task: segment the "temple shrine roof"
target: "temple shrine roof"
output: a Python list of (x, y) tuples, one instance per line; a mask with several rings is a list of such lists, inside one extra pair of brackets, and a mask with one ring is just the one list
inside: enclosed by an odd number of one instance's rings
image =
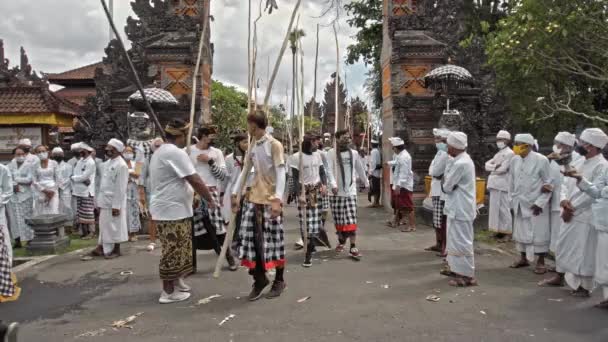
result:
[(102, 61), (88, 65), (84, 66), (74, 69), (59, 73), (48, 73), (44, 75), (48, 78), (50, 83), (54, 84), (65, 85), (72, 85), (76, 83), (83, 84), (94, 84), (95, 71), (98, 68), (106, 69)]
[(43, 86), (18, 86), (3, 88), (0, 92), (0, 124), (48, 124), (60, 126), (71, 126), (71, 121), (76, 117), (80, 115), (76, 106), (56, 95), (47, 88)]

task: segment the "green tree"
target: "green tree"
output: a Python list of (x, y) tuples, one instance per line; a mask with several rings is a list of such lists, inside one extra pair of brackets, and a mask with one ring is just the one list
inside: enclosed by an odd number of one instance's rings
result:
[(218, 135), (217, 142), (218, 148), (228, 148), (232, 146), (231, 135), (235, 129), (245, 129), (246, 124), (247, 104), (247, 94), (238, 90), (234, 87), (225, 85), (219, 81), (213, 80), (211, 87), (211, 109), (213, 122), (218, 126)]
[(578, 125), (584, 126), (601, 123), (608, 123), (607, 91), (608, 87), (608, 60), (606, 53), (608, 49), (608, 4), (603, 1), (519, 0), (509, 16), (499, 22), (499, 27), (490, 37), (486, 48), (490, 65), (495, 69), (499, 88), (506, 96), (516, 122), (520, 122), (523, 128), (532, 128), (542, 121), (542, 130), (538, 133), (552, 134), (559, 128), (572, 130)]
[(376, 107), (380, 108), (382, 104), (382, 86), (381, 69), (382, 31), (382, 0), (363, 0), (359, 1), (353, 1), (343, 6), (350, 18), (346, 21), (350, 27), (359, 29), (355, 36), (355, 43), (348, 45), (346, 63), (353, 64), (362, 59), (362, 60), (370, 69), (367, 75), (368, 79), (366, 85), (367, 90), (372, 96), (373, 102)]

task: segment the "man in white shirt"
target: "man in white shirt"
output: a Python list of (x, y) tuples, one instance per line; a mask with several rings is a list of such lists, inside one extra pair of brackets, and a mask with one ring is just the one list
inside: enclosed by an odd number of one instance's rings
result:
[(162, 251), (159, 268), (160, 277), (163, 284), (163, 289), (158, 303), (165, 304), (187, 300), (190, 296), (190, 287), (184, 282), (183, 278), (193, 272), (192, 224), (193, 208), (193, 189), (204, 199), (208, 201), (210, 209), (214, 209), (214, 201), (206, 185), (196, 171), (188, 155), (182, 149), (186, 144), (189, 125), (178, 119), (174, 119), (164, 128), (167, 142), (159, 146), (153, 154), (150, 163), (150, 214), (155, 222), (159, 239), (161, 243)]
[(370, 194), (373, 201), (371, 207), (376, 208), (381, 207), (380, 203), (381, 193), (382, 163), (381, 153), (379, 149), (379, 143), (376, 139), (371, 141), (372, 150), (370, 154), (370, 164), (369, 168), (370, 184)]
[[(568, 286), (573, 290), (572, 295), (578, 297), (588, 297), (591, 290), (595, 288), (594, 278), (597, 266), (603, 267), (606, 260), (596, 260), (597, 252), (604, 256), (605, 251), (597, 251), (598, 235), (592, 215), (592, 206), (595, 200), (593, 195), (585, 191), (592, 187), (600, 189), (607, 185), (608, 161), (602, 156), (602, 151), (608, 142), (608, 137), (600, 128), (591, 128), (583, 131), (580, 137), (577, 151), (584, 159), (572, 165), (581, 180), (578, 185), (575, 178), (567, 178), (562, 186), (561, 196), (562, 218), (563, 222), (557, 244), (556, 262), (559, 271), (565, 273), (564, 278)], [(557, 284), (558, 279), (552, 279), (556, 281), (548, 285)], [(600, 265), (595, 265), (599, 261)]]
[(446, 193), (445, 212), (447, 216), (447, 260), (452, 279), (448, 284), (452, 286), (476, 286), (474, 255), (474, 230), (473, 223), (476, 217), (477, 210), (476, 205), (476, 181), (474, 164), (466, 150), (468, 143), (466, 134), (459, 132), (451, 132), (447, 139), (448, 153), (453, 159), (446, 168), (442, 189)]
[(562, 224), (561, 213), (561, 205), (560, 207), (562, 186), (564, 182), (564, 178), (563, 173), (569, 170), (572, 160), (572, 155), (576, 139), (575, 135), (568, 132), (559, 132), (554, 139), (553, 152), (547, 157), (550, 161), (552, 185), (553, 185), (551, 200), (550, 227), (551, 232), (550, 251), (557, 255), (556, 249)]
[(81, 233), (83, 239), (93, 239), (95, 232), (95, 216), (94, 212), (95, 204), (94, 198), (95, 194), (96, 172), (96, 165), (94, 160), (91, 155), (94, 149), (84, 142), (79, 144), (78, 151), (81, 158), (77, 163), (74, 169), (71, 177), (72, 183), (72, 195), (76, 198), (77, 214), (78, 220), (77, 222), (80, 227)]
[(346, 241), (350, 239), (350, 246), (349, 253), (352, 258), (359, 259), (361, 255), (356, 245), (357, 219), (357, 176), (364, 181), (365, 188), (369, 188), (369, 182), (362, 161), (357, 152), (349, 147), (351, 143), (351, 138), (348, 131), (344, 130), (336, 132), (335, 137), (337, 140), (338, 152), (334, 148), (328, 152), (328, 178), (332, 193), (330, 197), (330, 202), (332, 213), (338, 236), (338, 245), (335, 251), (340, 252), (344, 251)]
[[(213, 249), (218, 255), (221, 251), (221, 247), (226, 236), (226, 224), (223, 216), (221, 210), (220, 187), (226, 178), (226, 165), (222, 151), (214, 147), (216, 135), (216, 128), (213, 126), (205, 126), (198, 129), (197, 134), (198, 141), (196, 145), (190, 147), (189, 156), (198, 174), (207, 186), (213, 198), (215, 208), (211, 209), (207, 208), (207, 203), (199, 200), (199, 206), (195, 209), (193, 226), (195, 238), (193, 242), (195, 249)], [(226, 257), (232, 271), (236, 271), (238, 267), (228, 249)]]
[(512, 233), (512, 219), (508, 189), (509, 189), (509, 172), (510, 162), (514, 154), (509, 145), (511, 138), (511, 134), (504, 130), (500, 130), (496, 137), (496, 144), (499, 150), (492, 159), (485, 163), (485, 167), (486, 171), (490, 172), (487, 185), (490, 194), (488, 230), (495, 233), (495, 237), (500, 240), (508, 239)]
[[(592, 205), (592, 223), (597, 235), (597, 241), (594, 276), (593, 280), (598, 290), (602, 290), (603, 300), (595, 306), (604, 309), (608, 309), (608, 215), (605, 213), (608, 212), (608, 172), (605, 172), (603, 176), (593, 183), (576, 170), (571, 170), (565, 174), (575, 179), (580, 190), (584, 191), (588, 195), (597, 200)], [(604, 143), (608, 143), (608, 136), (602, 135), (599, 131), (595, 131), (596, 137), (589, 140), (597, 140), (598, 145)]]
[(447, 220), (444, 214), (445, 199), (445, 195), (441, 190), (441, 185), (449, 157), (448, 153), (447, 138), (450, 132), (448, 129), (440, 128), (434, 128), (433, 133), (437, 152), (429, 168), (429, 175), (432, 177), (431, 184), (430, 194), (433, 206), (433, 226), (435, 230), (436, 242), (434, 246), (427, 247), (425, 250), (439, 252), (441, 256), (445, 257), (446, 242), (447, 236)]
[[(313, 148), (314, 143), (313, 141), (314, 137), (310, 135), (306, 135), (303, 140), (300, 152), (296, 153), (290, 158), (289, 162), (294, 178), (290, 191), (298, 202), (298, 208), (301, 234), (304, 238), (304, 229), (306, 229), (308, 240), (306, 253), (303, 267), (312, 267), (312, 257), (315, 247), (315, 240), (317, 239), (321, 229), (322, 221), (320, 213), (321, 204), (321, 198), (327, 190), (322, 180), (322, 176), (324, 177), (323, 163), (320, 155)], [(306, 221), (303, 220), (306, 215)]]
[(544, 260), (549, 248), (551, 235), (549, 226), (550, 204), (551, 194), (553, 190), (549, 160), (545, 156), (533, 151), (535, 140), (531, 134), (517, 134), (514, 140), (514, 150), (515, 156), (511, 159), (510, 172), (510, 195), (514, 212), (513, 239), (521, 256), (510, 268), (528, 267), (537, 255), (536, 267), (534, 271), (537, 274), (543, 274), (547, 272)]
[[(265, 297), (270, 299), (279, 297), (286, 287), (284, 277), (286, 261), (285, 256), (283, 221), (283, 201), (286, 182), (286, 165), (283, 146), (280, 142), (264, 132), (268, 124), (268, 119), (262, 110), (248, 115), (247, 120), (249, 133), (253, 140), (252, 146), (236, 184), (242, 184), (249, 176), (249, 172), (253, 166), (255, 173), (254, 178), (251, 184), (251, 189), (243, 202), (242, 216), (237, 247), (242, 266), (247, 267), (254, 280), (248, 300), (253, 301), (261, 298), (264, 290), (270, 283), (265, 273), (272, 268), (276, 269), (276, 275), (270, 291)], [(233, 212), (238, 212), (240, 205), (237, 200), (239, 186), (233, 188), (232, 197), (232, 204)]]
[(401, 229), (404, 232), (412, 232), (416, 231), (415, 214), (413, 200), (413, 177), (411, 157), (405, 148), (405, 143), (400, 137), (394, 137), (389, 139), (393, 147), (393, 150), (396, 155), (396, 159), (395, 170), (393, 175), (392, 196), (395, 209), (395, 215), (391, 227), (398, 228), (402, 218), (409, 216), (409, 227)]
[(73, 215), (74, 211), (72, 207), (72, 194), (71, 177), (73, 173), (73, 167), (65, 161), (64, 152), (60, 147), (55, 147), (51, 153), (51, 158), (57, 162), (58, 166), (56, 172), (57, 182), (59, 193), (59, 212), (65, 215), (68, 219), (68, 223), (70, 226), (73, 222)]
[(25, 159), (25, 163), (31, 167), (33, 171), (34, 170), (40, 165), (40, 159), (35, 155), (31, 153), (32, 145), (32, 143), (30, 139), (25, 138), (20, 140), (19, 139), (18, 145), (17, 147), (21, 148), (26, 154)]
[(115, 258), (121, 255), (120, 248), (120, 243), (128, 241), (127, 210), (127, 187), (129, 175), (129, 169), (125, 161), (121, 155), (125, 148), (123, 143), (116, 139), (111, 139), (108, 143), (105, 149), (108, 160), (105, 162), (103, 175), (99, 181), (100, 185), (97, 200), (97, 205), (99, 209), (99, 224), (100, 230), (99, 234), (98, 247), (91, 253), (96, 256), (103, 256), (107, 259)]

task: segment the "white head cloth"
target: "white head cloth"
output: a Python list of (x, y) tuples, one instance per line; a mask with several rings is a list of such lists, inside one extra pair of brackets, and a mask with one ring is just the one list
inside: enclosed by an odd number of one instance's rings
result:
[(439, 137), (445, 139), (449, 136), (450, 132), (448, 129), (442, 128), (434, 128), (433, 130), (433, 134), (435, 137)]
[(81, 150), (83, 149), (89, 152), (93, 152), (95, 150), (87, 144), (83, 142), (81, 142), (78, 147), (80, 151)]
[(404, 141), (399, 137), (393, 137), (389, 138), (389, 140), (391, 143), (393, 147), (395, 147), (399, 146), (404, 145)]
[(22, 139), (20, 139), (18, 143), (19, 146), (23, 146), (32, 147), (32, 143), (30, 139), (26, 138)]
[(123, 152), (125, 147), (123, 143), (120, 140), (113, 138), (108, 142), (108, 145), (113, 147), (120, 153), (122, 153)]
[(576, 139), (575, 135), (568, 132), (559, 132), (556, 136), (554, 140), (559, 143), (573, 147), (575, 144)]
[(517, 134), (515, 137), (514, 142), (517, 143), (523, 143), (528, 145), (532, 147), (533, 146), (535, 145), (535, 141), (534, 137), (530, 134), (526, 133), (522, 134)]
[(608, 143), (608, 137), (601, 129), (597, 128), (590, 128), (583, 131), (579, 139), (594, 146), (598, 148), (603, 149)]
[(508, 131), (504, 130), (500, 130), (497, 135), (496, 138), (498, 139), (502, 139), (511, 140), (511, 135)]
[(62, 154), (65, 152), (59, 147), (55, 147), (51, 152), (51, 154)]
[(467, 148), (468, 144), (468, 138), (466, 134), (462, 132), (451, 132), (447, 139), (447, 143), (448, 145), (460, 150), (464, 150)]

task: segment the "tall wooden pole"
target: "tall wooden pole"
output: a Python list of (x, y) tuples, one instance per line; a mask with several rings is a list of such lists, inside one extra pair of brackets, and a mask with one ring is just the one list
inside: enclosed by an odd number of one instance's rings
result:
[[(264, 108), (268, 109), (268, 102), (270, 98), (272, 87), (282, 60), (286, 48), (288, 43), (289, 34), (291, 31), (294, 21), (302, 0), (298, 0), (292, 12), (291, 18), (283, 44), (273, 70), (273, 72), (265, 97), (264, 104)], [(217, 279), (220, 275), (222, 262), (225, 258), (227, 250), (231, 244), (236, 224), (236, 213), (233, 212), (221, 252), (217, 259), (213, 276)], [(244, 165), (241, 176), (241, 182), (237, 186), (237, 202), (240, 203), (242, 192), (247, 180), (252, 167), (251, 163), (248, 160), (251, 148), (255, 142), (254, 140), (251, 144), (244, 158)]]
[(310, 111), (310, 116), (311, 122), (312, 122), (314, 115), (316, 103), (317, 83), (318, 62), (319, 48), (319, 32), (320, 26), (321, 25), (317, 24), (316, 37), (316, 46), (315, 63), (314, 70), (313, 91), (313, 95), (312, 99), (313, 99)]

